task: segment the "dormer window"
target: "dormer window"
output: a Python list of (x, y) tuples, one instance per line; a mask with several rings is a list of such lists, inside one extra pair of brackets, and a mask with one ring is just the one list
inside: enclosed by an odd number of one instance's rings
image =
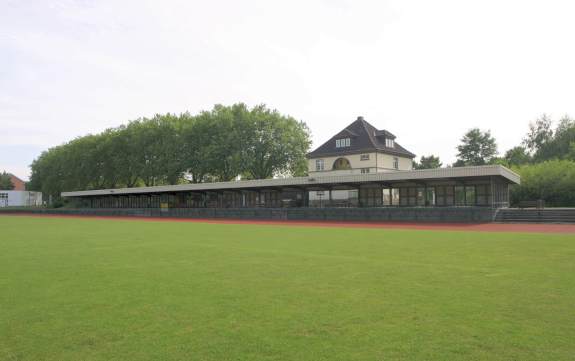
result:
[(386, 147), (390, 148), (394, 148), (394, 140), (389, 138), (387, 138), (385, 139)]
[(336, 148), (349, 147), (350, 145), (350, 138), (345, 138), (341, 139), (336, 139)]

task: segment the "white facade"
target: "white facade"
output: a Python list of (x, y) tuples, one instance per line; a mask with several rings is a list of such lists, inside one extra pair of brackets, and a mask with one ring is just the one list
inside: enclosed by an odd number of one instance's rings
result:
[(42, 192), (24, 191), (0, 190), (0, 207), (14, 207), (31, 206), (29, 207), (38, 206), (42, 206)]
[[(411, 158), (377, 152), (364, 153), (312, 158), (308, 159), (308, 172), (310, 176), (362, 174), (366, 174), (402, 170), (412, 170), (412, 160)], [(335, 164), (340, 159), (345, 159), (349, 164), (349, 169), (341, 169), (341, 163)]]

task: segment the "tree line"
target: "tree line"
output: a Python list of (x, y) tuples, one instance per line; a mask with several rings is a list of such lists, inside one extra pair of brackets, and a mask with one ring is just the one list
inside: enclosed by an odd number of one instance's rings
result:
[(310, 132), (305, 123), (261, 105), (250, 108), (244, 104), (239, 103), (230, 106), (216, 105), (212, 110), (193, 115), (189, 113), (156, 115), (151, 118), (142, 118), (97, 134), (87, 135), (44, 151), (32, 164), (29, 189), (40, 191), (47, 196), (58, 198), (62, 191), (85, 190), (122, 187), (153, 186), (169, 184), (229, 181), (240, 177), (250, 179), (264, 179), (279, 175), (299, 176), (306, 173), (307, 165), (305, 156), (310, 145)]
[[(500, 164), (510, 168), (521, 176), (521, 184), (511, 187), (511, 203), (516, 204), (523, 200), (544, 200), (548, 206), (575, 206), (575, 120), (566, 115), (556, 123), (545, 114), (529, 124), (529, 129), (520, 144), (506, 151), (502, 156), (498, 156), (497, 144), (495, 139), (489, 131), (483, 131), (477, 128), (472, 129), (465, 133), (457, 147), (457, 159), (452, 167), (485, 165), (490, 164)], [(442, 164), (438, 156), (422, 156), (419, 162), (414, 162), (414, 169), (440, 168)]]

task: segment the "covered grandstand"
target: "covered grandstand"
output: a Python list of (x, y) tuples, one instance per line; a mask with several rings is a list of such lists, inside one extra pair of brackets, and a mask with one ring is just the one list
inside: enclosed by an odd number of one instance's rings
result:
[(62, 196), (68, 199), (76, 208), (157, 208), (164, 209), (183, 208), (275, 208), (298, 207), (302, 208), (317, 207), (325, 208), (330, 207), (479, 207), (500, 208), (509, 206), (509, 186), (520, 182), (519, 175), (500, 165), (481, 166), (419, 170), (412, 170), (363, 174), (316, 176), (192, 184), (167, 185), (163, 186), (62, 192)]

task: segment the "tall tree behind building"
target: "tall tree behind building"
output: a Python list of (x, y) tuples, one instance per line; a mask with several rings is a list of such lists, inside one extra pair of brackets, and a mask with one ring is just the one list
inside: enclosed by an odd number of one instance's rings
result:
[(497, 154), (497, 146), (495, 138), (491, 135), (490, 131), (482, 131), (477, 128), (473, 128), (466, 133), (461, 140), (461, 144), (457, 148), (458, 152), (457, 159), (453, 166), (477, 166), (490, 164)]
[(428, 156), (423, 156), (421, 157), (419, 162), (414, 161), (413, 164), (413, 168), (416, 169), (430, 169), (439, 168), (443, 165), (442, 164), (439, 157), (436, 157), (432, 155)]

